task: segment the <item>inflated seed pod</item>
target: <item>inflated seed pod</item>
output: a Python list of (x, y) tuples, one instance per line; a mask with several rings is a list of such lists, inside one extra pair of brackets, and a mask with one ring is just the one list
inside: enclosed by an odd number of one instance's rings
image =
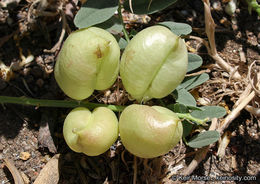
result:
[(120, 49), (117, 42), (113, 36), (108, 32), (100, 28), (94, 27), (89, 28), (81, 29), (71, 33), (64, 43), (60, 52), (57, 59), (54, 72), (56, 81), (65, 94), (74, 99), (79, 100), (84, 99), (88, 97), (92, 94), (94, 90), (104, 90), (110, 87), (114, 82), (118, 75), (120, 54)]
[(152, 107), (144, 105), (133, 104), (125, 108), (120, 117), (119, 122), (119, 131), (121, 140), (126, 149), (133, 154), (139, 157), (144, 158), (153, 158), (168, 153), (180, 140), (182, 138), (183, 130), (182, 124), (177, 115), (173, 112), (163, 107), (157, 106), (152, 106)]
[(89, 156), (96, 156), (101, 154), (108, 150), (113, 143), (117, 140), (118, 136), (118, 121), (116, 116), (113, 111), (107, 108), (103, 107), (99, 107), (94, 109), (92, 113), (86, 108), (82, 107), (79, 107), (72, 110), (67, 116), (64, 123), (63, 129), (63, 133), (65, 140), (67, 144), (73, 151), (81, 153), (81, 152)]
[(139, 101), (146, 101), (152, 98), (163, 98), (172, 92), (183, 80), (187, 71), (188, 57), (185, 42), (179, 37), (173, 33), (167, 28), (163, 26), (152, 26), (141, 31), (130, 41), (123, 53), (120, 66), (120, 73), (124, 87), (131, 97)]

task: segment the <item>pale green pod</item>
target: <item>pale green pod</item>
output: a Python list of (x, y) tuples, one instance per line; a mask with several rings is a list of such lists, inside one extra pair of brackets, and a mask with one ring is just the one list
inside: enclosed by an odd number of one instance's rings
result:
[(89, 156), (96, 156), (101, 154), (107, 151), (118, 138), (118, 121), (116, 116), (113, 111), (107, 108), (103, 107), (99, 107), (94, 109), (92, 113), (86, 108), (82, 107), (79, 107), (72, 110), (67, 116), (64, 123), (63, 129), (63, 133), (65, 140), (67, 144), (72, 150), (76, 152), (83, 153)]
[(88, 97), (92, 94), (94, 90), (104, 90), (108, 88), (113, 84), (116, 79), (118, 75), (120, 54), (120, 49), (117, 42), (113, 36), (108, 32), (100, 28), (94, 27), (89, 28), (81, 29), (71, 33), (64, 43), (60, 52), (57, 59), (54, 72), (56, 81), (65, 94), (74, 99), (79, 100), (84, 99)]
[(126, 90), (131, 96), (133, 98), (139, 101), (146, 101), (152, 98), (162, 98), (170, 94), (183, 80), (187, 71), (188, 58), (187, 49), (184, 41), (179, 37), (173, 33), (167, 28), (163, 26), (152, 26), (141, 31), (130, 41), (122, 55), (120, 67), (120, 74), (124, 86)]
[(121, 140), (126, 149), (133, 154), (139, 157), (144, 158), (152, 158), (160, 156), (165, 154), (169, 152), (180, 140), (182, 138), (183, 130), (182, 124), (177, 115), (173, 112), (163, 107), (158, 106), (154, 106), (150, 107), (145, 105), (140, 105), (134, 104), (125, 108), (120, 117), (119, 122), (119, 131)]

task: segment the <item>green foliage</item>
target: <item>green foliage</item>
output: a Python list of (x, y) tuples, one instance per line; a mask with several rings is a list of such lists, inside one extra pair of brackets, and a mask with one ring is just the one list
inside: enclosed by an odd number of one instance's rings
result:
[(190, 72), (198, 68), (202, 65), (203, 61), (201, 57), (200, 56), (195, 54), (189, 53), (188, 56), (188, 67), (187, 72)]
[(126, 47), (128, 43), (127, 42), (124, 38), (120, 37), (118, 40), (118, 42), (120, 49), (125, 49), (125, 47)]
[(167, 27), (174, 33), (179, 36), (183, 35), (187, 35), (191, 33), (192, 31), (192, 29), (190, 25), (183, 23), (179, 23), (170, 21), (167, 21), (159, 23), (159, 25), (162, 25)]
[(121, 23), (119, 19), (114, 16), (111, 17), (111, 18), (106, 21), (96, 25), (95, 26), (106, 30), (113, 34), (117, 34), (121, 33), (123, 29), (123, 25)]
[(88, 0), (81, 8), (78, 12), (74, 20), (74, 24), (79, 28), (84, 28), (88, 27), (105, 22), (107, 20), (113, 16), (118, 7), (118, 1), (116, 0), (108, 0), (110, 1), (104, 0)]
[(193, 148), (200, 148), (211, 144), (217, 141), (220, 137), (220, 136), (219, 132), (215, 131), (204, 131), (206, 132), (202, 132), (197, 135), (193, 137), (188, 141), (188, 145)]
[(173, 111), (179, 113), (188, 113), (189, 111), (188, 107), (185, 106), (185, 105), (178, 103), (174, 103), (176, 104), (171, 104), (166, 107)]
[[(190, 114), (190, 117), (195, 117), (191, 120), (182, 119), (183, 131), (183, 137), (185, 141), (194, 127), (204, 125), (197, 122), (207, 119), (205, 118), (222, 117), (227, 113), (224, 108), (216, 106), (211, 106), (197, 107), (195, 98), (190, 94), (189, 90), (193, 89), (210, 79), (208, 73), (204, 73), (199, 75), (186, 77), (183, 81), (172, 94), (173, 97), (176, 103), (167, 105), (167, 108), (177, 113)], [(122, 18), (119, 14), (119, 19), (113, 16), (118, 7), (118, 1), (114, 0), (109, 1), (103, 0), (98, 1), (88, 0), (79, 11), (74, 20), (75, 25), (79, 28), (89, 27), (94, 25), (101, 28), (105, 29), (114, 34), (118, 42), (120, 49), (124, 50), (128, 43), (125, 39), (118, 35), (124, 31), (125, 38), (129, 37), (133, 39), (138, 32), (132, 28), (127, 34), (124, 30)], [(164, 9), (178, 1), (176, 0), (131, 0), (132, 6), (130, 9), (129, 2), (130, 0), (126, 0), (123, 5), (126, 10), (130, 11), (131, 8), (135, 14), (152, 14)], [(218, 140), (220, 136), (217, 131), (206, 131), (192, 137), (187, 143), (188, 146), (195, 148), (199, 148), (211, 144)], [(183, 35), (187, 35), (192, 32), (192, 28), (190, 25), (183, 23), (179, 23), (171, 21), (166, 21), (158, 24), (169, 28), (174, 33), (179, 36)], [(203, 62), (201, 57), (195, 54), (189, 53), (188, 56), (188, 65), (187, 74), (199, 68)], [(251, 0), (251, 6), (254, 10), (256, 6)]]
[(173, 94), (175, 98), (176, 102), (177, 102), (186, 106), (195, 106), (196, 108), (196, 100), (194, 98), (186, 89), (182, 88), (183, 89), (179, 89), (175, 90), (174, 94)]
[[(150, 14), (155, 13), (168, 7), (174, 3), (178, 1), (176, 0), (131, 0), (132, 6), (133, 12), (136, 14)], [(131, 11), (130, 9), (129, 2), (130, 0), (126, 0), (124, 4), (125, 9), (129, 11)]]
[(210, 119), (214, 118), (218, 118), (223, 117), (226, 113), (226, 109), (222, 107), (218, 106), (204, 106), (199, 108), (201, 109), (199, 110), (194, 110), (191, 114), (192, 116), (203, 119), (206, 118), (210, 118)]
[(251, 15), (253, 9), (255, 11), (259, 14), (257, 15), (260, 16), (260, 6), (256, 0), (247, 0), (248, 6), (248, 10)]
[(181, 84), (176, 88), (178, 89), (185, 88), (186, 90), (190, 90), (202, 84), (208, 80), (209, 79), (209, 75), (205, 73), (202, 74), (194, 76), (185, 77), (185, 78)]
[(182, 121), (183, 129), (183, 138), (187, 137), (191, 132), (193, 127), (193, 125), (186, 120), (184, 120)]

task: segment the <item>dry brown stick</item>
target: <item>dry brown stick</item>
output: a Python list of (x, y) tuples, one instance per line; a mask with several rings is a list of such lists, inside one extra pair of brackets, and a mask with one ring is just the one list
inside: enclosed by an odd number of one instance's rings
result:
[(149, 170), (150, 172), (150, 176), (152, 174), (153, 170), (148, 164), (148, 159), (144, 159), (143, 162), (144, 168)]
[(257, 117), (260, 117), (260, 108), (257, 108), (250, 105), (247, 105), (245, 108), (246, 110)]
[[(219, 127), (218, 127), (217, 131), (221, 134), (223, 134), (223, 132), (230, 124), (239, 114), (242, 109), (244, 109), (247, 104), (254, 98), (255, 94), (255, 93), (253, 90), (249, 95), (244, 98), (244, 96), (242, 96), (239, 98), (241, 99), (237, 100), (242, 102), (235, 108), (232, 111), (225, 119), (223, 124)], [(207, 146), (199, 150), (195, 157), (190, 164), (187, 169), (184, 170), (183, 175), (190, 175), (196, 168), (199, 164), (206, 156), (209, 149), (212, 145)], [(212, 119), (212, 123), (209, 130), (215, 130), (216, 128), (216, 122), (213, 122), (213, 120), (215, 121), (217, 120)], [(242, 97), (242, 101), (241, 98)]]
[(205, 31), (207, 36), (209, 40), (209, 44), (211, 49), (211, 53), (209, 54), (213, 55), (217, 55), (217, 53), (215, 41), (215, 29), (216, 25), (211, 15), (210, 4), (209, 0), (203, 0), (204, 5), (204, 9), (205, 15), (204, 14), (205, 22)]
[(243, 93), (241, 93), (240, 97), (236, 102), (233, 107), (234, 108), (235, 108), (242, 102), (245, 97), (246, 99), (246, 95), (247, 97), (250, 93), (252, 89), (252, 86), (249, 84), (246, 88)]
[(216, 62), (219, 66), (227, 71), (231, 74), (231, 73), (233, 74), (233, 78), (238, 79), (242, 78), (241, 77), (241, 75), (232, 67), (218, 55), (215, 42), (215, 28), (216, 26), (212, 17), (210, 8), (210, 4), (209, 0), (203, 0), (204, 6), (205, 27), (205, 29), (207, 36), (209, 40), (209, 44), (210, 50), (209, 54)]
[(4, 165), (8, 168), (12, 175), (14, 180), (15, 184), (24, 184), (23, 178), (22, 177), (20, 173), (17, 169), (12, 161), (8, 159), (4, 159), (4, 163), (5, 161)]
[(62, 30), (58, 41), (53, 48), (49, 50), (45, 49), (44, 52), (51, 53), (53, 53), (57, 51), (60, 47), (64, 38), (66, 32), (67, 22), (65, 14), (63, 10), (62, 9), (62, 4), (59, 8), (60, 13), (62, 18)]
[(191, 76), (195, 76), (205, 73), (209, 73), (210, 71), (210, 69), (205, 69), (207, 70), (203, 70), (189, 74), (186, 74), (185, 77)]
[(127, 164), (124, 158), (124, 154), (126, 150), (123, 150), (121, 154), (121, 159), (124, 164), (125, 164), (127, 171), (129, 171), (128, 165)]
[[(209, 0), (203, 0), (204, 5), (206, 34), (209, 40), (209, 44), (205, 44), (205, 40), (201, 38), (201, 42), (203, 42), (207, 48), (208, 51), (211, 56), (216, 62), (219, 66), (229, 72), (232, 77), (236, 79), (241, 79), (241, 77), (239, 73), (219, 56), (216, 49), (215, 40), (215, 24), (213, 19), (211, 15), (210, 6)], [(237, 107), (233, 109), (231, 113), (226, 117), (222, 126), (217, 129), (220, 133), (221, 135), (223, 132), (229, 125), (239, 114), (242, 109), (254, 98), (255, 94), (254, 90), (253, 92), (251, 92), (249, 96), (243, 97), (239, 99), (241, 102)], [(208, 146), (203, 148), (199, 150), (195, 157), (190, 164), (187, 169), (184, 170), (183, 174), (186, 175), (190, 175), (204, 158), (205, 158), (209, 149), (211, 145)], [(210, 129), (215, 131), (216, 127), (215, 124), (217, 121), (218, 120), (214, 120), (215, 122), (214, 124), (213, 120)]]
[(136, 156), (134, 156), (134, 171), (133, 180), (133, 184), (136, 184), (137, 178), (137, 163)]
[(244, 109), (248, 104), (255, 96), (255, 91), (252, 91), (247, 97), (243, 99), (239, 105), (234, 109), (232, 111), (225, 119), (223, 123), (218, 129), (219, 133), (222, 134), (223, 132), (230, 124), (240, 113), (240, 111)]
[[(252, 87), (256, 93), (260, 95), (260, 90), (258, 89), (257, 88), (258, 84), (257, 83), (255, 87), (253, 80), (254, 81), (251, 77), (252, 69), (253, 65), (257, 62), (255, 61), (249, 66), (248, 75), (248, 79)], [(256, 77), (257, 77), (258, 80), (259, 77), (259, 72)], [(260, 81), (256, 82), (259, 83)]]
[[(195, 157), (189, 165), (183, 172), (183, 175), (186, 176), (191, 174), (196, 168), (199, 164), (206, 156), (210, 147), (212, 146), (210, 145), (207, 146), (202, 148), (198, 150), (198, 151), (195, 156)], [(212, 121), (211, 125), (209, 129), (210, 130), (215, 130), (217, 127), (218, 122), (217, 118), (213, 118)]]

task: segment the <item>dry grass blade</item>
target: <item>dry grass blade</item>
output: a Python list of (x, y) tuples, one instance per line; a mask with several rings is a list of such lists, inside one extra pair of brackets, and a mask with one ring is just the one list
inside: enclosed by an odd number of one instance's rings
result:
[(204, 6), (204, 10), (205, 16), (204, 14), (205, 20), (205, 29), (207, 36), (209, 40), (209, 44), (210, 50), (208, 50), (208, 51), (210, 55), (216, 62), (219, 66), (229, 72), (230, 76), (232, 73), (232, 77), (236, 79), (241, 79), (241, 77), (239, 73), (225, 61), (219, 56), (216, 49), (215, 38), (215, 28), (216, 26), (212, 17), (210, 9), (210, 4), (209, 0), (203, 0)]
[(137, 160), (135, 159), (137, 159), (135, 155), (134, 157), (134, 167), (133, 165), (134, 169), (133, 180), (133, 184), (136, 184), (137, 178)]
[(148, 6), (148, 11), (150, 8), (151, 4), (153, 0), (150, 0)]
[[(199, 164), (206, 156), (211, 145), (204, 147), (198, 150), (198, 151), (195, 156), (195, 157), (189, 165), (183, 172), (184, 177), (185, 176), (189, 175), (196, 169)], [(213, 118), (209, 130), (215, 130), (217, 127), (218, 122), (217, 118)]]
[(240, 111), (244, 109), (248, 104), (255, 96), (255, 91), (253, 91), (245, 98), (244, 98), (238, 106), (232, 110), (232, 111), (225, 119), (223, 123), (218, 129), (218, 131), (219, 131), (221, 135), (223, 132), (229, 125), (240, 113)]
[(58, 9), (61, 15), (62, 21), (62, 30), (58, 41), (53, 48), (49, 50), (45, 49), (44, 52), (51, 53), (53, 53), (57, 51), (60, 47), (64, 38), (66, 31), (66, 30), (68, 26), (65, 14), (63, 10), (62, 9), (63, 4), (62, 3)]
[(20, 173), (15, 166), (13, 162), (14, 161), (12, 161), (8, 159), (4, 159), (4, 163), (5, 161), (4, 165), (8, 168), (12, 175), (14, 180), (15, 184), (24, 184), (23, 178), (22, 177)]
[(256, 108), (251, 106), (252, 105), (247, 105), (245, 108), (246, 110), (257, 117), (260, 117), (260, 108)]
[(204, 4), (205, 18), (205, 29), (207, 36), (208, 37), (211, 50), (211, 55), (216, 55), (217, 53), (215, 41), (215, 29), (216, 25), (211, 15), (210, 7), (210, 3), (209, 0), (204, 0)]
[(133, 13), (134, 15), (132, 4), (132, 0), (129, 0), (129, 5), (131, 13)]
[(219, 142), (219, 147), (217, 152), (217, 156), (220, 158), (224, 158), (226, 150), (227, 147), (230, 142), (231, 134), (231, 132), (227, 131), (227, 133), (226, 131)]
[[(255, 72), (251, 71), (254, 69), (252, 69), (253, 67), (256, 63), (256, 61), (254, 61), (249, 67), (248, 75), (248, 79), (252, 87), (257, 94), (260, 95), (260, 90), (258, 89), (260, 85), (260, 74), (259, 72)], [(253, 78), (251, 78), (251, 74), (257, 74), (253, 76), (255, 77)], [(255, 70), (257, 70), (256, 68)]]

